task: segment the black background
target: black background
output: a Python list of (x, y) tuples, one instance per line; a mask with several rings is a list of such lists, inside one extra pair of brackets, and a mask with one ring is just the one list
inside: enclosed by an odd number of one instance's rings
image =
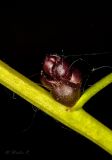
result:
[[(112, 66), (112, 25), (111, 21), (112, 17), (110, 16), (96, 15), (98, 16), (87, 14), (87, 15), (76, 13), (68, 14), (68, 10), (60, 15), (57, 10), (53, 8), (49, 10), (49, 9), (38, 11), (39, 7), (36, 8), (20, 7), (18, 3), (17, 7), (7, 7), (1, 8), (0, 23), (0, 58), (5, 62), (23, 74), (28, 77), (33, 74), (38, 73), (37, 77), (31, 79), (38, 83), (39, 83), (39, 76), (43, 58), (44, 58), (47, 53), (52, 53), (57, 52), (58, 54), (73, 55), (72, 60), (76, 60), (80, 57), (90, 64), (91, 68), (95, 68), (103, 66)], [(1, 155), (7, 156), (15, 156), (22, 157), (24, 154), (26, 157), (41, 156), (41, 160), (44, 155), (52, 159), (52, 155), (59, 158), (60, 156), (79, 159), (82, 157), (88, 159), (105, 159), (111, 159), (110, 155), (99, 147), (84, 137), (69, 129), (39, 110), (34, 111), (32, 105), (16, 95), (16, 99), (14, 99), (11, 91), (0, 85), (0, 149)], [(112, 130), (112, 104), (111, 100), (112, 90), (112, 86), (110, 85), (94, 97), (84, 106), (85, 110), (107, 126)], [(108, 68), (102, 68), (91, 73), (90, 77), (87, 83), (89, 86), (99, 79), (112, 71), (112, 69), (107, 67)]]

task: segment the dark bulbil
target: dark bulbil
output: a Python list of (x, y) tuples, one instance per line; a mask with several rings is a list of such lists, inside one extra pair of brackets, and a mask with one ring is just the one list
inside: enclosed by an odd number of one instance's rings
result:
[(63, 57), (59, 56), (55, 54), (53, 55), (47, 55), (45, 59), (43, 64), (43, 68), (41, 72), (41, 82), (45, 88), (46, 88), (51, 91), (51, 93), (54, 98), (54, 99), (63, 104), (70, 107), (74, 105), (79, 98), (81, 94), (81, 91), (82, 77), (81, 73), (79, 69), (71, 66), (67, 60)]

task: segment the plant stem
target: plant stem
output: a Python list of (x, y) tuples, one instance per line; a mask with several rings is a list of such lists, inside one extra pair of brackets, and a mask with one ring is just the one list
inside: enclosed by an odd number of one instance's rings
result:
[(80, 98), (72, 108), (71, 111), (77, 110), (83, 107), (86, 102), (97, 93), (105, 87), (111, 83), (112, 83), (112, 73), (109, 74), (97, 82), (85, 91)]
[(82, 109), (73, 112), (67, 111), (67, 107), (59, 103), (53, 99), (49, 92), (48, 92), (33, 82), (28, 79), (24, 76), (13, 69), (6, 64), (4, 62), (0, 61), (0, 83), (14, 92), (26, 100), (40, 109), (55, 119), (58, 120), (65, 125), (77, 132), (86, 137), (98, 145), (106, 151), (112, 155), (112, 131), (108, 128), (102, 124), (97, 120), (93, 117), (87, 113)]

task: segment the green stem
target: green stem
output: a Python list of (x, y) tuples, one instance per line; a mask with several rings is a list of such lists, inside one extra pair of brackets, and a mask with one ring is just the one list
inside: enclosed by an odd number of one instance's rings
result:
[(112, 83), (112, 73), (109, 74), (97, 82), (85, 91), (78, 101), (77, 102), (72, 108), (71, 111), (77, 110), (83, 107), (86, 102), (97, 93), (105, 87), (111, 83)]
[(11, 90), (16, 93), (20, 96), (46, 113), (57, 120), (58, 120), (65, 125), (76, 131), (82, 135), (86, 137), (98, 145), (106, 151), (112, 155), (112, 131), (108, 128), (102, 124), (97, 120), (93, 117), (87, 113), (82, 109), (73, 112), (67, 111), (67, 107), (59, 103), (53, 99), (49, 92), (48, 92), (36, 84), (25, 77), (21, 74), (16, 71), (3, 62), (1, 60), (0, 63), (0, 83)]

